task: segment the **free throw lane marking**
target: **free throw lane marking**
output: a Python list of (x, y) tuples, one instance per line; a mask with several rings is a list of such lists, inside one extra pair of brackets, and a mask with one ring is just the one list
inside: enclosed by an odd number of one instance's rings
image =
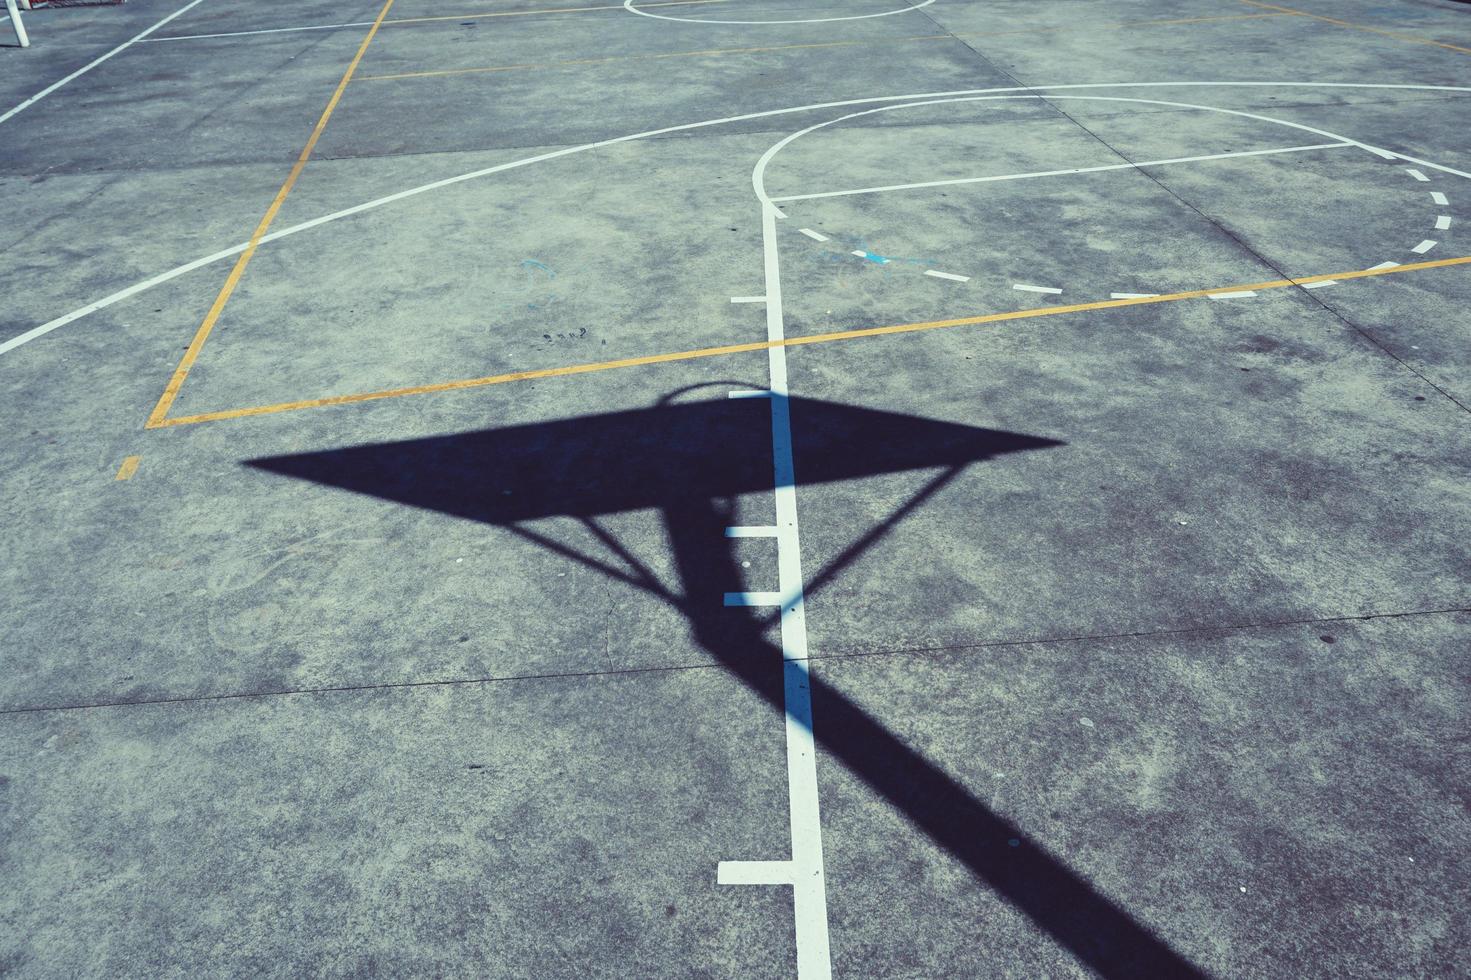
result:
[(720, 861), (717, 866), (717, 883), (723, 885), (791, 885), (795, 883), (795, 871), (793, 861)]
[(723, 604), (727, 607), (779, 607), (783, 605), (783, 599), (780, 592), (733, 592), (724, 594)]
[(141, 458), (139, 455), (132, 455), (125, 458), (115, 476), (115, 481), (127, 481), (134, 475), (138, 468)]
[(304, 168), (356, 69), (395, 0), (387, 0), (345, 71), (296, 161), (239, 257), (189, 345), (147, 421), (146, 427), (153, 428), (163, 424), (191, 369), (255, 252)]
[(770, 301), (766, 306), (770, 418), (778, 573), (780, 638), (783, 663), (783, 697), (789, 803), (789, 833), (798, 980), (831, 980), (830, 951), (813, 714), (810, 688), (804, 590), (790, 408), (783, 297), (776, 224), (779, 211), (774, 205), (761, 204), (764, 282)]
[(168, 418), (159, 427), (190, 425), (418, 395), (464, 390), (529, 380), (572, 376), (627, 368), (768, 350), (778, 347), (794, 347), (1072, 313), (1194, 299), (1221, 292), (1265, 290), (1309, 285), (1316, 282), (1349, 280), (1471, 264), (1471, 255), (1407, 264), (1387, 262), (1369, 269), (1167, 294), (1026, 309), (961, 318), (858, 329), (597, 362), (509, 373), (461, 380), (225, 410)]

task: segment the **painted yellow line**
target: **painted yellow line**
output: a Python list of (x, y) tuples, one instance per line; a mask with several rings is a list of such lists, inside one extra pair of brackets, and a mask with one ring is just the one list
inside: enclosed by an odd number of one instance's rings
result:
[(922, 332), (931, 330), (1026, 319), (1104, 309), (1157, 304), (1239, 291), (1260, 291), (1306, 285), (1331, 280), (1342, 281), (1471, 264), (1471, 255), (1383, 268), (1334, 273), (1241, 285), (1232, 285), (1160, 295), (1046, 307), (950, 319), (849, 330), (789, 338), (778, 341), (762, 341), (503, 374), (461, 380), (182, 416), (165, 420), (155, 427), (179, 426), (382, 400), (407, 396), (465, 390), (522, 381), (572, 376), (627, 368), (762, 351), (778, 347), (796, 347), (875, 337)]
[[(945, 34), (733, 48), (707, 49), (654, 54), (565, 60), (559, 61), (368, 75), (357, 76), (356, 81), (393, 80), (532, 70), (539, 70), (618, 62), (763, 53), (781, 51), (892, 44), (906, 42), (1001, 37), (1087, 30), (1120, 30), (1141, 27), (1259, 19), (1290, 16), (1282, 12), (1123, 22), (1082, 28), (1037, 28), (992, 32)], [(642, 3), (643, 8), (657, 5)]]
[(115, 477), (115, 481), (126, 481), (130, 479), (138, 469), (141, 457), (137, 455), (125, 457)]
[(395, 0), (387, 0), (347, 68), (286, 179), (254, 231), (245, 250), (240, 255), (184, 354), (147, 421), (145, 428), (153, 428), (163, 424), (191, 369), (261, 241), (271, 225), (306, 164), (358, 65)]
[(1402, 34), (1291, 8), (1250, 0), (1241, 1), (1252, 6), (1327, 22), (1346, 28), (1375, 33), (1402, 41), (1439, 47), (1471, 55), (1471, 48), (1464, 47), (1415, 36)]

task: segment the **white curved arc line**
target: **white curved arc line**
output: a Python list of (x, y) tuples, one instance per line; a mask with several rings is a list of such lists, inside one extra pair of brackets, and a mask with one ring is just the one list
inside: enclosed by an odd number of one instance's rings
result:
[[(817, 130), (853, 119), (879, 113), (941, 104), (1032, 99), (1099, 101), (1157, 105), (1221, 113), (1289, 127), (1318, 135), (1343, 145), (1350, 145), (1370, 150), (1368, 145), (1348, 137), (1303, 124), (1239, 110), (1182, 102), (1109, 96), (1029, 94), (963, 96), (881, 106), (849, 114), (811, 126), (788, 135), (769, 148), (758, 161), (752, 173), (753, 190), (763, 205), (775, 209), (779, 216), (785, 217), (765, 190), (765, 171), (771, 160), (793, 142)], [(783, 195), (784, 200), (801, 199), (809, 195)]]
[[(661, 128), (562, 149), (434, 181), (277, 230), (261, 238), (261, 245), (418, 195), (493, 174), (565, 156), (647, 138), (752, 120), (826, 109), (999, 92), (1023, 92), (1133, 88), (1223, 87), (1322, 88), (1460, 92), (1471, 93), (1471, 87), (1409, 84), (1281, 82), (1188, 82), (1082, 83), (1056, 85), (1003, 87), (863, 98), (770, 110)], [(0, 355), (85, 316), (209, 264), (236, 255), (249, 245), (245, 242), (179, 266), (107, 296), (1, 343)], [(1427, 161), (1395, 153), (1401, 159), (1471, 180), (1471, 174)], [(1377, 148), (1352, 141), (1372, 151)]]
[(651, 18), (684, 23), (729, 25), (779, 25), (824, 23), (868, 19), (909, 12), (932, 4), (936, 0), (923, 0), (892, 10), (869, 14), (820, 18), (773, 20), (725, 20), (677, 17), (651, 13), (637, 8), (634, 4), (634, 0), (624, 0), (624, 8), (630, 12)]

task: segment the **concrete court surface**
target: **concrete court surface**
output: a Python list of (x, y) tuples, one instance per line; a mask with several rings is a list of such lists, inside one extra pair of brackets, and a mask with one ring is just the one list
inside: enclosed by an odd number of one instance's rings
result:
[(1445, 0), (932, 0), (711, 0), (623, 5), (619, 0), (130, 0), (122, 6), (30, 12), (31, 48), (0, 51), (0, 973), (8, 976), (965, 977), (1467, 977), (1471, 679), (1471, 5)]

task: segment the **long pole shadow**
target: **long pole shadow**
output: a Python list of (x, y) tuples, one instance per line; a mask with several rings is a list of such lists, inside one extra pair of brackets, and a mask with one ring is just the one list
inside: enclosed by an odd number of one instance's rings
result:
[[(1019, 828), (990, 810), (961, 784), (902, 741), (848, 697), (813, 674), (809, 676), (812, 704), (812, 731), (818, 744), (981, 880), (1089, 967), (1105, 977), (1203, 977), (1200, 971), (1040, 846), (1033, 845)], [(742, 589), (740, 569), (732, 551), (717, 555), (709, 544), (723, 533), (724, 517), (712, 507), (693, 503), (688, 507), (666, 510), (664, 516), (685, 593), (679, 604), (699, 644), (778, 711), (785, 711), (781, 649), (763, 637), (766, 621), (745, 608), (718, 609), (708, 598)]]
[[(751, 608), (722, 606), (720, 596), (745, 589), (736, 553), (725, 533), (736, 496), (771, 490), (771, 445), (765, 405), (737, 402), (689, 403), (394, 443), (361, 446), (250, 461), (254, 467), (502, 527), (670, 604), (687, 619), (696, 643), (779, 712), (787, 714), (782, 649), (764, 636), (771, 622)], [(1104, 977), (1203, 977), (1203, 973), (1093, 887), (832, 686), (811, 675), (812, 717), (790, 716), (810, 729), (817, 744), (1082, 963)], [(965, 467), (998, 455), (1061, 445), (1051, 440), (812, 400), (791, 398), (804, 485), (853, 479), (883, 473), (940, 468), (941, 472), (890, 517), (850, 546), (812, 581), (827, 582), (898, 521), (950, 482)], [(679, 579), (677, 590), (664, 585), (595, 519), (599, 515), (650, 508), (661, 513)], [(626, 569), (558, 541), (526, 524), (558, 515), (576, 518)]]

